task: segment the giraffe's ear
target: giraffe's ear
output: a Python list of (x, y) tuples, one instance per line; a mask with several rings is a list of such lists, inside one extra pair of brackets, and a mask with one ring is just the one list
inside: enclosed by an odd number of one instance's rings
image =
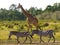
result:
[(18, 8), (22, 7), (23, 6), (19, 3), (17, 7)]
[(21, 6), (20, 2), (19, 5), (20, 6)]
[(20, 6), (20, 3), (19, 4)]

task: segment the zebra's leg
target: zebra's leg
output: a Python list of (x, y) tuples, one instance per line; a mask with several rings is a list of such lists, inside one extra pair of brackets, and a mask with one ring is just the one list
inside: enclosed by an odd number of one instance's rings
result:
[(41, 41), (44, 42), (42, 39), (42, 36), (40, 36), (40, 44), (41, 42)]
[(40, 37), (40, 44), (41, 42), (41, 35)]
[(23, 43), (25, 43), (27, 39), (27, 36), (26, 38)]
[(55, 43), (55, 38), (56, 37), (52, 36), (54, 40), (53, 43)]
[(30, 43), (31, 45), (32, 41), (30, 37), (28, 35), (28, 38), (30, 39)]
[(17, 41), (19, 44), (19, 39), (18, 41), (19, 37), (17, 37)]
[(11, 38), (11, 33), (8, 38), (9, 41)]
[(43, 42), (44, 42), (42, 39), (40, 40)]
[(51, 39), (51, 37), (49, 37), (48, 44)]

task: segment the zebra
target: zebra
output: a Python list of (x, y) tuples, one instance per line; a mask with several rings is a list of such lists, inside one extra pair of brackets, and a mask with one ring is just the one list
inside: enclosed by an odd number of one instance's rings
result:
[(49, 38), (48, 43), (51, 39), (52, 37), (54, 39), (53, 44), (55, 41), (55, 39), (54, 34), (55, 34), (53, 30), (44, 30), (46, 31), (38, 30), (32, 30), (31, 36), (32, 38), (34, 34), (36, 34), (40, 36), (40, 44), (41, 42), (41, 41), (44, 42), (42, 39), (42, 36), (49, 36)]
[(19, 44), (19, 39), (18, 41), (19, 37), (26, 37), (25, 41), (23, 42), (24, 44), (27, 39), (27, 36), (30, 40), (30, 44), (32, 42), (31, 37), (29, 32), (24, 32), (14, 31), (10, 31), (10, 33), (8, 39), (11, 39), (11, 36), (14, 35), (17, 37), (17, 41)]

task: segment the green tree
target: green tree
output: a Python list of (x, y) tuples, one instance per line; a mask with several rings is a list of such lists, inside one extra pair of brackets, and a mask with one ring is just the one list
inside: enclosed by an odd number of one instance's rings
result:
[(17, 5), (13, 4), (8, 8), (11, 10), (16, 10), (16, 6)]

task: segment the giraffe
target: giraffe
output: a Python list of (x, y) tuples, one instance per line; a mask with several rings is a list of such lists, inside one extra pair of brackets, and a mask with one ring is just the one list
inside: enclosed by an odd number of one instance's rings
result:
[(36, 28), (37, 30), (38, 28), (38, 19), (35, 17), (34, 17), (26, 11), (24, 9), (20, 3), (19, 3), (17, 8), (21, 8), (22, 12), (27, 18), (28, 25), (29, 29), (33, 30), (32, 29), (32, 25), (30, 24), (33, 24)]

